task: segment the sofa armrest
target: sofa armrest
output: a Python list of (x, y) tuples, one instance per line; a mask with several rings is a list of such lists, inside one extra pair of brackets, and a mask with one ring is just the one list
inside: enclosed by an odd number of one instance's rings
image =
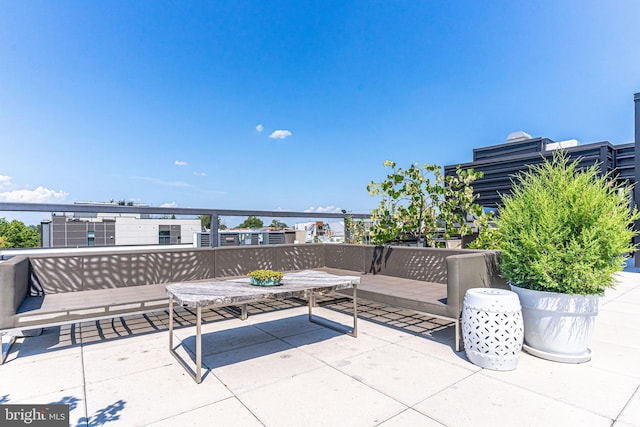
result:
[(0, 329), (5, 329), (14, 327), (14, 317), (18, 309), (27, 296), (29, 289), (29, 262), (27, 257), (17, 256), (8, 260), (0, 262)]
[(467, 290), (473, 288), (492, 287), (496, 288), (509, 289), (504, 279), (500, 278), (498, 269), (500, 252), (496, 251), (480, 251), (467, 254), (453, 255), (447, 257), (447, 313), (453, 318), (459, 318), (462, 311), (464, 297)]

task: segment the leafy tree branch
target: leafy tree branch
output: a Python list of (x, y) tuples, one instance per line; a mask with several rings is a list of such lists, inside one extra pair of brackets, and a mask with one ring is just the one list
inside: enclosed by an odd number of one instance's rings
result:
[(456, 236), (463, 236), (471, 232), (471, 228), (464, 219), (469, 212), (480, 216), (482, 210), (480, 206), (474, 203), (475, 198), (471, 184), (482, 176), (482, 172), (476, 172), (472, 169), (464, 170), (458, 167), (455, 176), (444, 176), (441, 166), (433, 164), (425, 164), (421, 167), (415, 162), (408, 169), (399, 168), (395, 162), (386, 160), (384, 166), (391, 169), (385, 180), (378, 182), (371, 181), (367, 187), (369, 194), (374, 197), (378, 196), (382, 198), (379, 205), (372, 212), (373, 225), (371, 233), (374, 243), (381, 244), (400, 239), (415, 239), (419, 244), (424, 240), (427, 246), (433, 246), (436, 233), (446, 240)]

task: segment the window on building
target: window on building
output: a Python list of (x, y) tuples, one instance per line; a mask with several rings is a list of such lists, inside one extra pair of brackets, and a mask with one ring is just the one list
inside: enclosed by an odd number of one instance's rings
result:
[(159, 244), (164, 245), (169, 245), (170, 243), (170, 230), (159, 230)]
[(95, 246), (95, 232), (93, 231), (88, 231), (87, 236), (87, 242), (88, 246)]

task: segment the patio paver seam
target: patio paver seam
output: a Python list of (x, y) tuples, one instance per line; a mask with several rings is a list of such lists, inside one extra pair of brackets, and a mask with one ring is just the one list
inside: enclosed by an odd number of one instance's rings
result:
[[(636, 380), (637, 385), (640, 387), (640, 375), (634, 375), (627, 373), (622, 374), (622, 373), (614, 370), (608, 369), (604, 366), (600, 366), (589, 364), (589, 368), (593, 369), (609, 374), (619, 375), (623, 375)], [(634, 347), (625, 346), (624, 344), (617, 344), (621, 347), (632, 350), (638, 350)], [(597, 340), (604, 344), (608, 343), (605, 341)]]
[(86, 369), (84, 355), (85, 348), (84, 347), (84, 343), (82, 339), (82, 329), (83, 329), (81, 324), (77, 324), (76, 326), (79, 330), (80, 342), (79, 341), (80, 349), (80, 354), (82, 370), (82, 382), (83, 398), (84, 402), (83, 404), (85, 412), (85, 426), (89, 427), (88, 426), (89, 420), (89, 415), (87, 393), (87, 386)]
[(266, 427), (266, 425), (245, 403), (242, 399), (232, 392), (233, 393), (233, 397), (252, 415), (261, 425)]
[(375, 427), (376, 427), (380, 426), (393, 419), (400, 416), (408, 411), (414, 411), (427, 418), (434, 421), (435, 422), (444, 426), (444, 424), (432, 417), (423, 413), (418, 411), (412, 407), (407, 407), (407, 408), (396, 414), (382, 421), (374, 426)]
[(481, 370), (477, 371), (470, 371), (469, 375), (459, 379), (445, 387), (436, 391), (430, 395), (418, 402), (413, 405), (409, 406), (412, 408), (416, 410), (415, 406), (419, 405), (423, 402), (457, 385), (462, 382), (467, 380), (473, 376), (483, 371)]
[[(359, 333), (366, 335), (373, 337), (381, 341), (383, 344), (372, 348), (368, 348), (356, 353), (351, 354), (347, 359), (357, 357), (370, 351), (379, 349), (394, 345), (394, 343), (373, 336), (364, 332)], [(286, 344), (291, 346), (297, 349), (316, 360), (328, 366), (332, 366), (331, 363), (326, 361), (321, 358), (316, 356), (312, 350), (308, 350), (304, 348), (306, 346), (299, 347), (293, 344), (288, 342), (283, 338), (281, 340)], [(310, 332), (306, 332), (298, 334), (289, 336), (284, 338), (292, 337), (298, 335), (303, 335)], [(333, 363), (338, 362), (334, 361)]]
[[(222, 385), (245, 406), (240, 396), (235, 392), (221, 379), (213, 372), (214, 368), (208, 368), (207, 366), (207, 370), (211, 372), (214, 376)], [(322, 366), (312, 368), (301, 371), (287, 378), (288, 379), (294, 378), (302, 375), (307, 374), (316, 370), (322, 369), (330, 365), (318, 359), (314, 358), (315, 360), (319, 360), (322, 364)], [(285, 380), (281, 378), (270, 382), (262, 384), (259, 386), (254, 387), (249, 390), (243, 390), (239, 393), (242, 394), (261, 389), (272, 385), (280, 381)], [(301, 350), (294, 346), (281, 339), (277, 339), (293, 349)], [(203, 375), (203, 381), (206, 379)], [(263, 342), (257, 344), (265, 344)], [(230, 351), (236, 351), (235, 350), (228, 350)], [(204, 365), (204, 361), (203, 359), (203, 367)], [(304, 354), (308, 355), (307, 353)]]
[[(492, 376), (485, 376), (498, 381), (506, 385), (516, 387), (525, 391), (535, 394), (544, 398), (549, 399), (560, 402), (565, 405), (567, 405), (579, 410), (588, 412), (589, 413), (610, 420), (612, 425), (616, 420), (611, 418), (611, 417), (604, 414), (599, 413), (591, 409), (576, 405), (575, 403), (569, 402), (540, 392), (535, 389), (531, 388), (524, 387), (517, 383), (509, 382), (498, 377)], [(484, 368), (475, 373), (482, 374), (486, 369)]]
[[(640, 393), (640, 385), (639, 385), (634, 392), (627, 401), (614, 420), (613, 419), (614, 423), (618, 422), (618, 420), (627, 408), (631, 402), (631, 401), (634, 397)], [(620, 422), (624, 423), (624, 420)]]
[[(452, 366), (461, 368), (467, 370), (471, 372), (478, 372), (483, 369), (480, 368), (470, 362), (469, 363), (470, 366), (468, 367), (457, 364), (436, 356), (431, 355), (431, 354), (419, 352), (427, 357), (438, 361), (447, 363)], [(408, 350), (419, 351), (413, 348), (405, 346), (401, 340), (397, 345)], [(424, 336), (423, 338), (435, 343), (440, 344), (446, 345), (446, 344), (436, 340), (430, 339)], [(458, 353), (452, 350), (452, 351), (458, 358)], [(459, 353), (464, 353), (464, 349), (463, 351)], [(465, 360), (463, 357), (461, 360)]]
[[(396, 416), (408, 409), (413, 408), (414, 404), (410, 406), (389, 394), (365, 382), (360, 378), (356, 375), (352, 375), (339, 369), (339, 367), (334, 364), (330, 364), (326, 362), (320, 361), (340, 374), (352, 379), (356, 381), (366, 387), (400, 404), (406, 408), (404, 410), (393, 416)], [(395, 345), (392, 343), (379, 347), (378, 349), (387, 347)], [(355, 355), (343, 360), (352, 359), (350, 358), (356, 357)], [(442, 391), (441, 389), (438, 393)]]

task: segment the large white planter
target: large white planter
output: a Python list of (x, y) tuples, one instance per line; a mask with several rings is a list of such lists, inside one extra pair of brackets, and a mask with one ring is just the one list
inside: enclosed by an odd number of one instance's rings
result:
[(572, 363), (582, 363), (591, 360), (591, 352), (588, 347), (590, 342), (599, 308), (600, 296), (596, 295), (573, 295), (524, 289), (510, 284), (512, 291), (518, 294), (522, 308), (524, 327), (524, 342), (523, 349), (529, 353), (538, 357), (559, 362)]

